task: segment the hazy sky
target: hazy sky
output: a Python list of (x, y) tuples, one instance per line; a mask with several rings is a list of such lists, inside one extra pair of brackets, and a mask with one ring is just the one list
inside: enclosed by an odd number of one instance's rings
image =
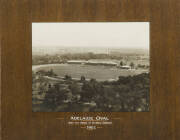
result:
[(71, 23), (73, 22), (67, 23), (68, 22), (64, 23), (32, 23), (32, 44), (33, 48), (43, 47), (47, 48), (49, 47), (54, 48), (52, 47), (57, 48), (57, 46), (62, 47), (99, 47), (105, 47), (122, 48), (126, 47), (127, 48), (138, 48), (149, 49), (149, 22), (77, 22)]

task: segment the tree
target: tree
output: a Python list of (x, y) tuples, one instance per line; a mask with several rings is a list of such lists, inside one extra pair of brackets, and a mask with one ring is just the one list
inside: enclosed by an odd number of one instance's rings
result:
[(131, 68), (135, 68), (133, 67), (135, 66), (133, 62), (130, 63)]
[(81, 94), (80, 93), (80, 88), (77, 83), (73, 82), (73, 83), (69, 85), (69, 89), (70, 89), (73, 95)]
[(63, 102), (67, 97), (67, 92), (69, 91), (60, 88), (59, 84), (55, 84), (54, 87), (52, 87), (47, 91), (45, 96), (44, 103), (45, 104), (47, 108), (49, 108), (53, 110), (59, 105), (63, 104)]
[(81, 80), (83, 83), (86, 79), (85, 78), (85, 76), (81, 76)]
[(91, 81), (89, 82), (85, 82), (83, 83), (82, 90), (81, 94), (82, 100), (93, 101), (99, 96), (101, 96), (103, 93), (103, 85), (95, 80), (96, 79), (91, 79)]
[(120, 63), (120, 66), (123, 66), (124, 64), (122, 60)]
[(52, 76), (57, 76), (54, 72), (52, 68), (51, 70), (46, 72), (46, 75), (51, 77)]
[(71, 80), (72, 79), (71, 76), (67, 75), (65, 75), (64, 79), (67, 80)]

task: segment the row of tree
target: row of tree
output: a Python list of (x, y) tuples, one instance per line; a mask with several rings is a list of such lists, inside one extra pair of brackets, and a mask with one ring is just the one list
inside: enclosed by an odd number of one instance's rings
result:
[[(62, 87), (61, 84), (56, 84), (47, 91), (44, 102), (46, 106), (54, 111), (91, 111), (149, 111), (149, 74), (144, 73), (139, 75), (126, 77), (120, 76), (117, 81), (109, 82), (110, 81), (99, 82), (94, 79), (87, 81), (83, 75), (80, 81), (75, 81), (70, 78), (70, 76), (65, 76), (66, 80), (66, 84), (68, 84), (67, 88)], [(89, 105), (87, 106), (87, 102)]]

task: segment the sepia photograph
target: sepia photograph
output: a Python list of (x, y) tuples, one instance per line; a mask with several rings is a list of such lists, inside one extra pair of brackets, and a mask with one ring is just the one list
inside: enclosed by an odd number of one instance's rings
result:
[(150, 109), (150, 43), (150, 22), (73, 22), (51, 23), (33, 23), (32, 25), (32, 111), (35, 112), (148, 112)]

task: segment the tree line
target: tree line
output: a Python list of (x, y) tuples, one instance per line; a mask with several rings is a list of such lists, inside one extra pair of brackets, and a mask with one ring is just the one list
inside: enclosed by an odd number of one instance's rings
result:
[(46, 94), (44, 101), (44, 105), (52, 111), (78, 111), (82, 112), (87, 111), (93, 111), (98, 112), (104, 111), (109, 112), (116, 111), (114, 112), (121, 111), (149, 111), (149, 83), (150, 85), (149, 77), (149, 73), (144, 73), (139, 75), (123, 77), (125, 76), (119, 76), (119, 79), (116, 81), (106, 81), (100, 82), (95, 79), (90, 79), (92, 80), (87, 81), (85, 77), (82, 75), (79, 81), (72, 80), (71, 76), (67, 75), (64, 76), (65, 82), (63, 83), (56, 83), (54, 86), (50, 87)]

